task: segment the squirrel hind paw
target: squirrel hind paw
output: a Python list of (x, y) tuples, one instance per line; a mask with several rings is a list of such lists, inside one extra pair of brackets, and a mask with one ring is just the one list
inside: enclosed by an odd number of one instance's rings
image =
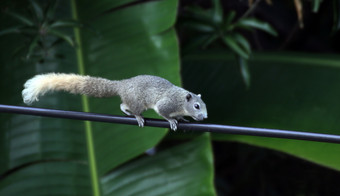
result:
[(177, 130), (177, 126), (178, 124), (177, 120), (173, 119), (167, 119), (170, 124), (170, 126), (171, 130), (176, 131)]
[(144, 124), (145, 122), (142, 116), (135, 115), (136, 120), (137, 120), (139, 128), (140, 127), (144, 127)]
[(126, 104), (122, 103), (121, 105), (120, 103), (120, 108), (122, 112), (129, 116), (132, 115), (130, 111), (128, 110), (130, 110), (128, 106)]

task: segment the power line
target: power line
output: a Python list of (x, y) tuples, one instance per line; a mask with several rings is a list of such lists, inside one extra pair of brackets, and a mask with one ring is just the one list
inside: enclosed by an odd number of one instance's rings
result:
[[(177, 129), (182, 130), (204, 132), (220, 133), (225, 134), (229, 134), (246, 135), (268, 137), (283, 138), (290, 139), (305, 140), (322, 142), (335, 143), (340, 143), (340, 135), (325, 134), (319, 133), (306, 132), (272, 129), (247, 127), (211, 124), (193, 123), (180, 122)], [(39, 108), (19, 106), (5, 105), (0, 104), (0, 112), (5, 113), (11, 113), (29, 115), (71, 119), (92, 121), (114, 123), (126, 124), (135, 125), (139, 125), (134, 117), (127, 117), (112, 115), (93, 113), (60, 110)], [(169, 123), (164, 120), (155, 119), (151, 119), (145, 118), (145, 126), (169, 128)]]

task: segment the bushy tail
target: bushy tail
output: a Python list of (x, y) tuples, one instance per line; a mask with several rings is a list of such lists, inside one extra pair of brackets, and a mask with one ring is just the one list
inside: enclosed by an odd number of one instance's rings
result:
[(92, 77), (88, 76), (84, 76), (73, 74), (63, 74), (50, 73), (46, 74), (37, 75), (27, 81), (24, 85), (24, 89), (22, 93), (24, 103), (29, 104), (33, 103), (34, 101), (38, 101), (38, 97), (41, 96), (50, 91), (64, 91), (69, 92), (75, 94), (82, 94), (90, 96), (99, 97), (108, 97), (117, 95), (119, 81), (113, 81), (102, 78)]

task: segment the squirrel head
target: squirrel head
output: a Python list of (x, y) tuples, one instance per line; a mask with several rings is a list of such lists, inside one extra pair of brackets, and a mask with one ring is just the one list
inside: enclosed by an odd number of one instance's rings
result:
[(186, 96), (186, 101), (184, 105), (185, 110), (188, 116), (192, 117), (193, 119), (197, 121), (201, 121), (206, 118), (207, 118), (207, 111), (205, 103), (202, 101), (201, 96), (200, 94), (196, 95), (192, 93), (189, 92)]

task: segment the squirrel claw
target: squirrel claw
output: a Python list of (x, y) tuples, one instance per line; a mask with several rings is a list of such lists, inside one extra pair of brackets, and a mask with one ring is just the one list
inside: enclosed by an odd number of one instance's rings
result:
[(177, 124), (178, 124), (177, 120), (173, 119), (168, 119), (168, 121), (170, 124), (170, 126), (171, 130), (176, 131), (177, 129)]
[(136, 120), (137, 120), (139, 128), (140, 127), (144, 127), (144, 122), (145, 122), (143, 118), (143, 117), (135, 115)]

